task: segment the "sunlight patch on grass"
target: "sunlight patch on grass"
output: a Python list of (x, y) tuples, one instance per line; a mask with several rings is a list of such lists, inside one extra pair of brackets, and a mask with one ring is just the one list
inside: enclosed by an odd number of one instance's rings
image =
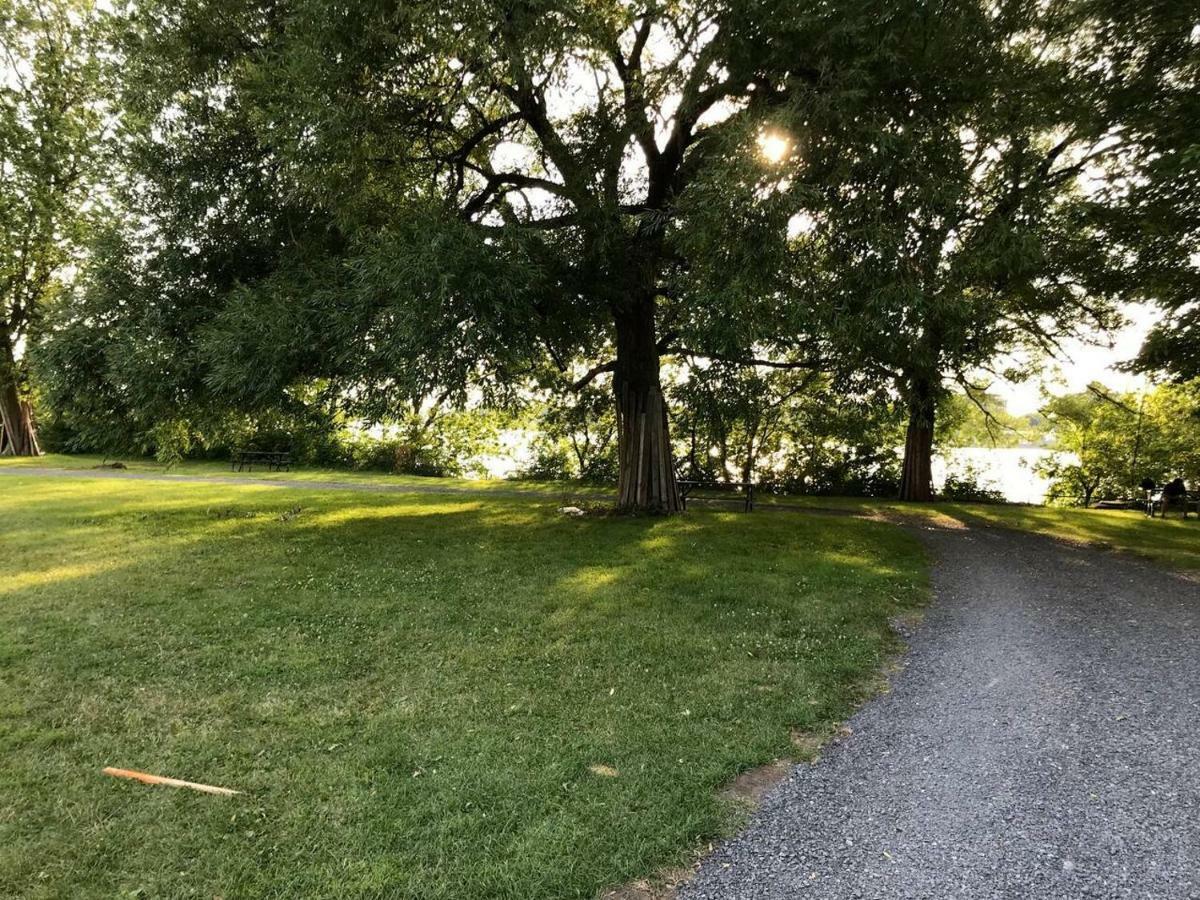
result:
[(975, 505), (955, 505), (954, 509), (967, 519), (1046, 534), (1067, 541), (1130, 553), (1180, 569), (1200, 569), (1200, 517), (1160, 519), (1151, 519), (1139, 511), (1078, 509), (1039, 507)]
[[(370, 470), (334, 469), (300, 466), (282, 472), (263, 469), (234, 471), (226, 461), (189, 460), (169, 465), (158, 462), (152, 458), (120, 457), (128, 473), (169, 478), (177, 476), (204, 476), (235, 480), (308, 483), (344, 483), (352, 485), (391, 488), (445, 488), (474, 492), (517, 492), (589, 498), (611, 494), (611, 487), (571, 482), (524, 481), (493, 478), (481, 479), (408, 475)], [(47, 454), (41, 457), (0, 457), (0, 469), (42, 468), (80, 470), (94, 470), (115, 458), (97, 455)]]
[(559, 585), (560, 589), (569, 592), (591, 593), (614, 584), (618, 581), (618, 574), (613, 568), (596, 566), (581, 569), (561, 581)]
[(123, 564), (121, 560), (109, 559), (82, 564), (72, 564), (57, 566), (42, 570), (29, 570), (16, 573), (5, 573), (0, 580), (0, 596), (35, 587), (42, 587), (53, 583), (92, 576), (120, 568)]
[(302, 516), (306, 527), (321, 529), (372, 520), (389, 520), (411, 517), (444, 516), (479, 512), (483, 507), (483, 503), (451, 500), (440, 502), (435, 500), (431, 502), (421, 502), (399, 503), (387, 506), (348, 503), (338, 508), (316, 513), (310, 512)]

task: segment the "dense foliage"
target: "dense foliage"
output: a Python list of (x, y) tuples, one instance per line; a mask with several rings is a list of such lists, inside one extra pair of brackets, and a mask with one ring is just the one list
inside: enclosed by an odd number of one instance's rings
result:
[(1056, 448), (1066, 453), (1047, 461), (1043, 469), (1053, 480), (1051, 498), (1087, 506), (1095, 499), (1135, 498), (1144, 495), (1140, 484), (1148, 478), (1160, 486), (1178, 476), (1194, 484), (1200, 479), (1200, 381), (1183, 384), (1166, 384), (1141, 394), (1130, 393), (1116, 394), (1095, 383), (1081, 393), (1056, 398), (1046, 406), (1046, 415), (1051, 424)]
[(1116, 51), (1112, 55), (1114, 69), (1134, 73), (1125, 90), (1113, 93), (1109, 101), (1142, 148), (1141, 177), (1121, 186), (1129, 192), (1129, 208), (1134, 211), (1125, 224), (1127, 250), (1138, 255), (1145, 276), (1140, 286), (1145, 299), (1157, 302), (1164, 315), (1149, 336), (1136, 363), (1143, 370), (1167, 374), (1182, 382), (1200, 377), (1200, 165), (1200, 138), (1194, 124), (1200, 117), (1200, 25), (1194, 4), (1162, 0), (1133, 4), (1107, 0), (1112, 18), (1104, 36)]
[[(1179, 3), (1134, 10), (1110, 0), (1037, 3), (923, 2), (704, 0), (677, 3), (424, 2), (289, 0), (147, 0), (114, 8), (104, 57), (117, 84), (109, 226), (96, 234), (73, 291), (54, 302), (31, 346), (46, 420), (64, 447), (206, 453), (291, 430), (324, 445), (350, 424), (391, 435), (395, 463), (413, 471), (453, 469), (432, 424), (455, 410), (522, 407), (538, 434), (529, 473), (617, 480), (621, 507), (676, 510), (675, 472), (785, 481), (818, 489), (890, 485), (896, 416), (906, 423), (898, 490), (908, 500), (930, 496), (932, 444), (954, 431), (938, 421), (964, 397), (984, 408), (993, 378), (1023, 379), (1034, 367), (999, 362), (1055, 352), (1066, 337), (1111, 329), (1125, 300), (1154, 300), (1173, 312), (1165, 330), (1184, 336), (1195, 285), (1194, 147), (1184, 122), (1194, 103), (1195, 18)], [(989, 408), (982, 421), (993, 441), (1016, 442), (1035, 432)], [(1185, 357), (1155, 350), (1155, 366), (1186, 375)]]

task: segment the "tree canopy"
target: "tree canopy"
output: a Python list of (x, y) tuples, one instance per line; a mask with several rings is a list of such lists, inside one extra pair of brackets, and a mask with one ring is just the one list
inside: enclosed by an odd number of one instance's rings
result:
[[(619, 504), (627, 509), (679, 510), (663, 363), (697, 374), (674, 399), (708, 406), (682, 413), (691, 432), (737, 419), (748, 472), (782, 412), (767, 401), (801, 383), (853, 403), (899, 403), (908, 422), (901, 490), (908, 499), (928, 498), (936, 413), (952, 387), (981, 398), (991, 378), (1025, 374), (999, 362), (1023, 350), (1054, 353), (1067, 335), (1114, 326), (1121, 301), (1155, 299), (1186, 315), (1191, 269), (1175, 267), (1188, 240), (1186, 129), (1164, 132), (1194, 102), (1177, 88), (1195, 54), (1190, 17), (1168, 9), (1151, 19), (1104, 0), (1056, 4), (853, 0), (799, 4), (778, 0), (590, 1), (565, 7), (540, 0), (354, 1), (334, 7), (320, 0), (140, 0), (113, 14), (110, 53), (119, 77), (119, 219), (94, 244), (75, 293), (58, 305), (38, 352), (51, 407), (99, 440), (271, 410), (394, 421), (469, 402), (506, 403), (535, 385), (576, 394), (598, 431), (555, 412), (565, 440), (604, 431), (594, 400), (601, 386), (612, 394)], [(1163, 75), (1148, 54), (1160, 49), (1179, 73)], [(761, 401), (730, 418), (736, 396)]]

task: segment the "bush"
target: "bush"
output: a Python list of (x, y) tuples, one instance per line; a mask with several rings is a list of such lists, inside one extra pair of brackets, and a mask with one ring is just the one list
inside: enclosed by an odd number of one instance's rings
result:
[(415, 441), (409, 438), (375, 438), (363, 434), (345, 441), (342, 464), (354, 469), (434, 477), (459, 476), (463, 470), (459, 461), (448, 454), (433, 441)]
[(979, 471), (974, 466), (967, 466), (960, 473), (948, 472), (940, 493), (942, 499), (965, 502), (984, 503), (1003, 503), (1007, 500), (1002, 492), (985, 484)]
[(573, 477), (573, 463), (572, 454), (565, 442), (543, 439), (536, 440), (532, 449), (532, 459), (515, 473), (515, 478), (542, 481), (558, 481), (567, 480)]
[(606, 452), (593, 454), (586, 461), (578, 476), (582, 481), (594, 484), (614, 484), (618, 481), (619, 470), (615, 443)]
[(822, 447), (803, 456), (797, 455), (790, 457), (778, 475), (763, 484), (770, 490), (781, 493), (835, 496), (893, 497), (899, 492), (900, 474), (900, 460), (895, 453), (887, 449), (879, 451), (868, 448), (843, 448)]

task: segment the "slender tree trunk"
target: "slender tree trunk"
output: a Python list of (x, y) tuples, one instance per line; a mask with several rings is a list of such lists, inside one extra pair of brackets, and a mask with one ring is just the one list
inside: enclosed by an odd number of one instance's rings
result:
[(900, 491), (900, 500), (923, 502), (933, 500), (932, 473), (932, 454), (936, 407), (936, 395), (930, 380), (917, 378), (910, 384), (908, 394), (909, 420), (906, 437)]
[(755, 447), (756, 431), (751, 431), (748, 437), (745, 450), (746, 454), (741, 474), (741, 478), (742, 482), (747, 483), (751, 482), (753, 478), (753, 474), (756, 467), (756, 451)]
[(30, 405), (20, 397), (18, 369), (8, 335), (0, 334), (0, 455), (17, 456), (41, 456)]
[(617, 356), (613, 382), (617, 413), (619, 473), (618, 484), (618, 507), (623, 510), (674, 513), (682, 511), (670, 446), (667, 408), (661, 387), (654, 318), (655, 306), (652, 294), (646, 294), (629, 300), (614, 312), (617, 342)]
[(690, 417), (690, 436), (688, 462), (689, 464), (689, 473), (688, 477), (695, 478), (698, 471), (697, 458), (697, 444), (698, 438), (695, 414)]

